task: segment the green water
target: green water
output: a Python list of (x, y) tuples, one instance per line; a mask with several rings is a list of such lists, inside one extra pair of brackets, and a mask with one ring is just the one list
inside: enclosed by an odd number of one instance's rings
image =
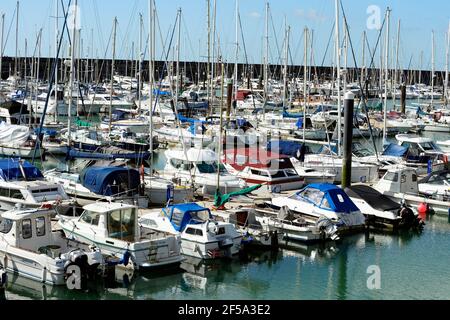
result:
[[(6, 299), (227, 299), (239, 300), (244, 299), (420, 299), (450, 299), (450, 225), (446, 217), (435, 216), (428, 219), (424, 231), (420, 234), (409, 232), (395, 235), (389, 234), (363, 233), (348, 237), (337, 243), (330, 242), (322, 245), (306, 246), (295, 244), (291, 249), (281, 249), (278, 253), (264, 252), (250, 252), (232, 260), (206, 264), (190, 260), (181, 267), (185, 269), (176, 270), (170, 274), (153, 275), (149, 273), (132, 275), (129, 282), (124, 282), (120, 274), (116, 277), (121, 280), (106, 284), (102, 280), (85, 292), (70, 291), (64, 287), (52, 287), (18, 277), (10, 276), (10, 280), (6, 293)], [(379, 266), (381, 273), (380, 289), (368, 289), (367, 284), (368, 277), (367, 268), (372, 265)]]

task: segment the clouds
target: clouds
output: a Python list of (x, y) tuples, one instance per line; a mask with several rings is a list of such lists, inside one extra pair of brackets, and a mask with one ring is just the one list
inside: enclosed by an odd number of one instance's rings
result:
[(296, 9), (295, 12), (295, 14), (297, 17), (312, 21), (319, 22), (323, 22), (328, 18), (324, 15), (319, 13), (317, 10), (313, 9), (303, 10), (305, 9)]

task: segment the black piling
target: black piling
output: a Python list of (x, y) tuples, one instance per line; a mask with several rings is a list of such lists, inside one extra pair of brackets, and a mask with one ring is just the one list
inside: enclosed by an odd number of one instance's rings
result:
[(406, 85), (404, 84), (402, 84), (400, 88), (401, 92), (401, 113), (404, 114), (405, 114), (406, 110)]
[(344, 99), (344, 125), (343, 150), (344, 148), (343, 157), (342, 180), (342, 188), (349, 187), (351, 183), (351, 174), (352, 152), (353, 123), (354, 97), (356, 96), (350, 92), (346, 92)]

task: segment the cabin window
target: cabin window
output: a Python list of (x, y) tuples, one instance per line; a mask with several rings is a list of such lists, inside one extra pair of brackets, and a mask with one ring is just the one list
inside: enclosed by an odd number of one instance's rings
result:
[(218, 227), (217, 235), (220, 235), (225, 234), (225, 227), (220, 227), (219, 229)]
[(200, 162), (202, 163), (197, 164), (197, 167), (200, 173), (216, 173), (217, 171), (217, 165), (214, 163)]
[(35, 219), (36, 225), (36, 235), (39, 236), (44, 236), (45, 234), (45, 217), (38, 217)]
[(417, 181), (417, 175), (413, 173), (412, 176), (412, 181), (415, 182)]
[(94, 225), (98, 225), (99, 221), (100, 214), (95, 212), (85, 211), (83, 215), (81, 217), (81, 221), (84, 221), (82, 222), (90, 224)]
[(272, 171), (271, 176), (273, 178), (284, 178), (286, 177), (284, 173), (284, 171), (278, 171), (274, 173)]
[(3, 233), (8, 234), (11, 229), (13, 225), (13, 221), (9, 219), (1, 219), (0, 222), (0, 232)]
[(207, 210), (201, 210), (199, 211), (191, 212), (192, 219), (194, 219), (198, 220), (205, 221), (209, 219), (209, 211)]
[(0, 196), (4, 197), (8, 197), (9, 199), (10, 195), (10, 189), (2, 188), (0, 188)]
[(20, 191), (16, 191), (16, 192), (11, 193), (11, 198), (15, 199), (24, 200), (24, 196), (23, 195)]
[(407, 175), (403, 174), (401, 176), (401, 183), (406, 183), (406, 176)]
[(187, 228), (186, 230), (186, 234), (195, 235), (196, 233), (196, 229), (192, 228)]
[(384, 180), (389, 181), (397, 182), (398, 180), (398, 173), (389, 172), (385, 174)]
[(256, 169), (251, 169), (251, 172), (252, 174), (266, 177), (269, 177), (269, 173), (265, 171), (255, 170)]
[(302, 196), (310, 201), (316, 205), (320, 205), (324, 196), (324, 193), (321, 191), (313, 189), (307, 188), (309, 189), (305, 189), (301, 194), (301, 196)]
[(286, 176), (291, 177), (297, 176), (297, 172), (293, 169), (286, 169), (285, 172)]
[(28, 239), (32, 237), (32, 230), (31, 219), (26, 219), (22, 221), (22, 235), (23, 239)]
[(135, 233), (135, 210), (131, 208), (129, 209), (119, 210), (112, 212), (108, 213), (108, 221), (107, 225), (109, 237), (118, 239), (126, 241), (130, 241), (134, 239)]
[[(322, 208), (331, 209), (331, 207), (327, 199), (324, 196), (321, 206)], [(338, 197), (340, 196), (339, 194)]]
[(203, 231), (200, 229), (195, 229), (195, 234), (198, 236), (203, 236)]
[(151, 219), (142, 219), (141, 222), (142, 226), (143, 225), (154, 227), (158, 227), (157, 223), (155, 223), (155, 221)]

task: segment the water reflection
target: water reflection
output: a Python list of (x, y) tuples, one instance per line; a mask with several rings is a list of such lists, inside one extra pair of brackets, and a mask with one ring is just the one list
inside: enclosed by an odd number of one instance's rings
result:
[[(53, 287), (10, 274), (6, 295), (6, 299), (201, 299), (365, 299), (402, 298), (414, 296), (414, 292), (410, 290), (411, 282), (420, 288), (434, 289), (436, 285), (442, 283), (442, 277), (450, 274), (441, 266), (450, 264), (450, 257), (441, 255), (444, 250), (441, 245), (448, 237), (448, 225), (446, 217), (443, 218), (445, 225), (442, 225), (442, 218), (431, 217), (423, 233), (408, 231), (393, 233), (371, 231), (350, 236), (339, 241), (310, 245), (293, 242), (283, 242), (279, 251), (264, 251), (258, 250), (244, 251), (235, 259), (204, 262), (193, 258), (186, 258), (178, 269), (166, 270), (162, 272), (146, 272), (132, 273), (118, 268), (112, 278), (100, 278), (96, 283), (91, 283), (82, 291), (71, 291), (63, 287)], [(368, 266), (374, 264), (383, 266), (382, 290), (369, 290), (366, 285)], [(412, 276), (425, 268), (445, 270), (440, 274), (430, 272), (419, 277)], [(438, 250), (429, 250), (430, 244), (436, 245)], [(445, 283), (440, 290), (445, 293)], [(426, 228), (434, 224), (434, 229)]]

